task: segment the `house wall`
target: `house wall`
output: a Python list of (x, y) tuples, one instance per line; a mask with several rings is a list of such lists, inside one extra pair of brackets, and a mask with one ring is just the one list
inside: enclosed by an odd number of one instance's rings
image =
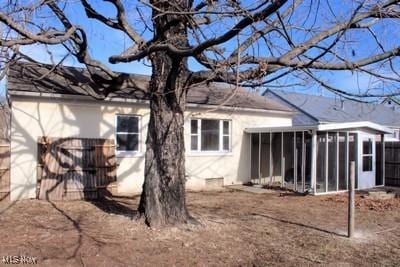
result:
[[(147, 125), (149, 118), (149, 110), (147, 105), (141, 104), (58, 99), (18, 97), (14, 96), (12, 100), (11, 147), (11, 199), (34, 198), (37, 178), (37, 139), (41, 136), (58, 137), (115, 138), (115, 114), (132, 114), (141, 116), (140, 153), (133, 157), (119, 157), (117, 173), (118, 194), (132, 194), (140, 192), (144, 177), (144, 156)], [(205, 188), (207, 178), (215, 178), (224, 177), (224, 185), (237, 184), (249, 180), (250, 171), (249, 136), (244, 133), (244, 128), (252, 126), (291, 126), (291, 117), (271, 113), (240, 111), (208, 111), (204, 109), (190, 108), (186, 113), (185, 131), (186, 153), (187, 188), (196, 190)], [(228, 119), (232, 121), (232, 152), (223, 154), (199, 154), (191, 153), (189, 149), (190, 136), (189, 129), (191, 117), (201, 118)]]

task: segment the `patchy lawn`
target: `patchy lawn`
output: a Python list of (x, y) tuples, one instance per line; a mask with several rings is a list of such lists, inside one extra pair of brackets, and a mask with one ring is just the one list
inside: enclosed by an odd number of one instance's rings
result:
[(224, 191), (214, 192), (188, 193), (188, 201), (191, 214), (201, 222), (203, 226), (188, 226), (158, 230), (153, 230), (131, 220), (137, 206), (138, 198), (117, 198), (96, 202), (73, 201), (52, 203), (35, 200), (20, 201), (8, 207), (4, 203), (0, 203), (0, 256), (9, 255), (21, 255), (36, 256), (40, 265), (51, 266), (124, 266), (145, 265), (149, 266), (168, 265), (188, 266), (193, 265), (211, 266), (232, 265), (258, 266), (273, 265), (295, 266), (306, 265), (398, 265), (400, 261), (400, 199), (386, 200), (382, 205), (368, 204), (359, 199), (356, 211), (356, 229), (357, 237), (353, 240), (349, 240), (344, 236), (346, 232), (347, 205), (345, 196), (280, 196), (279, 193), (258, 195), (244, 192)]

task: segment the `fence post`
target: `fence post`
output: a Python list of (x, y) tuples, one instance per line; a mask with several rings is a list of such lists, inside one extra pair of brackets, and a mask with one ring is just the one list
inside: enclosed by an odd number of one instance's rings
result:
[(355, 161), (351, 161), (350, 166), (350, 176), (349, 183), (348, 204), (348, 237), (350, 238), (354, 237), (354, 222), (355, 202), (355, 189), (354, 191), (355, 185)]

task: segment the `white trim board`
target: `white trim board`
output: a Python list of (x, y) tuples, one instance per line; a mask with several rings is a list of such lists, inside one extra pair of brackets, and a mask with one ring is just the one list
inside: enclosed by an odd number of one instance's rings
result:
[[(73, 95), (53, 93), (27, 92), (25, 91), (8, 91), (8, 93), (11, 97), (11, 101), (14, 98), (24, 100), (29, 100), (31, 101), (36, 98), (50, 99), (55, 100), (64, 101), (67, 103), (72, 102), (75, 104), (81, 103), (87, 105), (87, 103), (96, 104), (108, 103), (131, 104), (131, 103), (148, 105), (150, 101), (146, 100), (141, 100), (129, 98), (113, 97), (108, 97), (103, 100), (98, 100), (90, 96), (80, 95)], [(286, 111), (267, 109), (249, 108), (229, 106), (223, 106), (207, 104), (203, 104), (187, 103), (188, 108), (208, 109), (216, 112), (221, 111), (226, 111), (251, 112), (271, 114), (278, 114), (286, 116), (292, 116), (297, 112), (291, 111)]]
[(245, 129), (245, 133), (251, 133), (274, 132), (281, 132), (304, 131), (313, 130), (322, 131), (327, 131), (348, 130), (352, 130), (362, 128), (367, 128), (382, 133), (393, 133), (393, 130), (385, 126), (380, 125), (372, 122), (366, 121), (361, 121), (359, 122), (333, 123), (305, 126), (293, 126), (273, 127), (269, 126), (249, 127)]

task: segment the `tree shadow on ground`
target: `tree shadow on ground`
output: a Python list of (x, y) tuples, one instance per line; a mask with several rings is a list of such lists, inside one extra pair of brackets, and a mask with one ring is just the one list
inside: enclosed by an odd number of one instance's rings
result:
[[(57, 202), (48, 201), (49, 204), (61, 215), (68, 221), (70, 222), (77, 235), (77, 240), (73, 244), (65, 247), (73, 250), (65, 255), (60, 255), (54, 258), (59, 259), (74, 259), (83, 266), (85, 266), (83, 259), (81, 250), (85, 241), (84, 240), (92, 242), (100, 249), (108, 245), (108, 241), (103, 238), (97, 234), (94, 234), (89, 231), (85, 230), (81, 225), (81, 217), (74, 218), (73, 215), (68, 214), (68, 212), (59, 206), (58, 207)], [(128, 208), (121, 204), (120, 204), (118, 200), (106, 199), (102, 198), (97, 201), (91, 202), (97, 207), (102, 207), (105, 212), (110, 213), (121, 214), (127, 216), (131, 216), (131, 214), (135, 214), (136, 211)], [(65, 231), (65, 227), (61, 228), (47, 225), (45, 224), (38, 224), (36, 221), (36, 227), (42, 228), (47, 230), (58, 231)], [(114, 260), (118, 262), (119, 259), (113, 257)], [(35, 247), (39, 250), (41, 248)]]
[(136, 201), (140, 196), (127, 197), (121, 196), (114, 196), (110, 194), (104, 194), (96, 200), (89, 201), (98, 208), (103, 211), (110, 214), (121, 215), (132, 219), (136, 218), (138, 214)]
[(277, 218), (269, 215), (257, 213), (251, 213), (251, 215), (256, 216), (264, 217), (265, 218), (279, 222), (287, 224), (292, 225), (298, 226), (310, 229), (324, 233), (335, 235), (341, 237), (347, 237), (346, 235), (338, 233), (324, 229), (316, 227), (316, 226), (309, 225), (297, 222), (290, 221), (285, 219)]

